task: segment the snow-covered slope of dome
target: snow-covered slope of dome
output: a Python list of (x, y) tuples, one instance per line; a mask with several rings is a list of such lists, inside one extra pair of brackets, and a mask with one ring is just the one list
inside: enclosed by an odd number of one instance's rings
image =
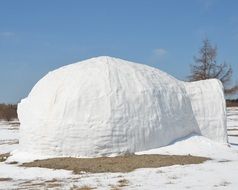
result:
[(63, 67), (49, 73), (36, 84), (27, 98), (23, 99), (18, 106), (18, 114), (21, 125), (20, 134), (19, 151), (45, 156), (67, 156), (84, 157), (105, 156), (129, 153), (156, 148), (167, 145), (172, 142), (193, 133), (201, 134), (217, 141), (226, 142), (225, 106), (222, 88), (216, 80), (205, 81), (205, 86), (201, 83), (187, 83), (180, 81), (157, 69), (148, 66), (110, 57), (97, 57)]

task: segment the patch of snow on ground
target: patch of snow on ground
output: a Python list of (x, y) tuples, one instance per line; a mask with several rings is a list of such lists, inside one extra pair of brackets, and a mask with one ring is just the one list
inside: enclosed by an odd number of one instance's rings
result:
[(21, 183), (28, 181), (35, 180), (42, 181), (47, 180), (67, 178), (72, 177), (72, 173), (71, 171), (61, 170), (56, 170), (37, 168), (29, 168), (19, 167), (15, 165), (6, 164), (4, 163), (0, 163), (0, 179), (6, 178), (5, 179), (9, 178), (13, 180), (9, 180), (3, 181), (0, 184), (0, 189), (8, 189), (7, 187), (9, 187), (9, 189), (15, 188), (17, 188), (20, 184)]
[(196, 156), (203, 156), (208, 157), (214, 159), (222, 159), (237, 160), (238, 156), (237, 151), (228, 147), (228, 145), (222, 144), (217, 143), (202, 136), (198, 136), (194, 135), (196, 136), (190, 136), (186, 138), (180, 140), (168, 146), (156, 149), (154, 149), (146, 151), (139, 152), (136, 154), (159, 154), (180, 155), (188, 155), (188, 154)]
[(7, 153), (12, 151), (16, 149), (18, 145), (19, 133), (19, 126), (13, 125), (3, 121), (0, 121), (0, 154)]
[(230, 129), (237, 129), (238, 131), (238, 107), (229, 107), (231, 108), (227, 108), (227, 122), (228, 132), (229, 130)]

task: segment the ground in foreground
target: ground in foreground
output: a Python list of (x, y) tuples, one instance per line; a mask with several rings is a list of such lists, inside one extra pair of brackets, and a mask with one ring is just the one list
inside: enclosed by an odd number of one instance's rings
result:
[(97, 173), (112, 172), (121, 172), (123, 173), (130, 172), (136, 169), (143, 168), (157, 168), (167, 166), (175, 165), (198, 164), (208, 160), (208, 158), (202, 157), (193, 156), (187, 155), (189, 156), (175, 155), (159, 155), (153, 154), (155, 155), (133, 155), (123, 156), (111, 157), (89, 158), (55, 158), (43, 160), (39, 160), (29, 163), (25, 163), (21, 166), (30, 167), (38, 167), (54, 169), (62, 169), (71, 170), (75, 172), (73, 173), (79, 174), (83, 172)]
[[(5, 162), (0, 162), (0, 189), (73, 189), (83, 190), (94, 189), (102, 189), (117, 190), (121, 189), (136, 190), (141, 189), (145, 190), (162, 189), (230, 189), (236, 190), (238, 186), (237, 178), (238, 174), (238, 108), (230, 108), (228, 111), (228, 131), (230, 147), (214, 143), (202, 137), (196, 136), (192, 136), (177, 142), (169, 146), (139, 153), (137, 155), (154, 154), (174, 155), (175, 154), (186, 155), (190, 154), (196, 156), (209, 157), (213, 159), (200, 164), (180, 165), (176, 165), (158, 168), (145, 168), (137, 169), (131, 172), (121, 173), (123, 172), (112, 173), (108, 172), (102, 173), (87, 173), (75, 174), (67, 170), (56, 170), (34, 167), (20, 167), (15, 164), (8, 164)], [(0, 154), (9, 152), (17, 148), (18, 138), (18, 129), (10, 123), (2, 123), (0, 126)]]

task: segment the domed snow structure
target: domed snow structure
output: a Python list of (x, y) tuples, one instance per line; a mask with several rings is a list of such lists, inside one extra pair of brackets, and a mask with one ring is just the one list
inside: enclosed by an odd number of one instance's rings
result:
[(18, 114), (20, 122), (20, 134), (19, 151), (49, 157), (65, 156), (84, 157), (107, 156), (134, 152), (156, 148), (167, 145), (178, 139), (194, 133), (200, 134), (222, 143), (227, 141), (225, 113), (225, 105), (222, 86), (218, 80), (211, 80), (188, 83), (180, 81), (155, 68), (110, 57), (97, 57), (63, 67), (49, 73), (35, 85), (28, 97), (22, 100), (18, 107)]

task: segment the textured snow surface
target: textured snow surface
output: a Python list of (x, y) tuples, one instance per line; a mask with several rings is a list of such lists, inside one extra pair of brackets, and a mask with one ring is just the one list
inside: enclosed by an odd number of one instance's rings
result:
[(19, 133), (18, 128), (19, 130), (19, 125), (12, 125), (11, 123), (4, 121), (0, 121), (0, 154), (8, 153), (16, 149), (18, 149), (17, 148), (19, 141)]
[(48, 74), (35, 85), (28, 97), (22, 100), (18, 107), (18, 112), (20, 123), (20, 135), (19, 148), (16, 152), (24, 152), (42, 157), (68, 156), (83, 157), (107, 156), (148, 150), (164, 146), (193, 133), (201, 134), (213, 140), (223, 143), (227, 142), (225, 111), (225, 106), (222, 88), (221, 84), (216, 80), (188, 83), (182, 82), (155, 68), (110, 57), (97, 57), (60, 68)]
[(237, 147), (230, 148), (226, 145), (219, 143), (213, 141), (205, 137), (201, 136), (193, 135), (195, 136), (190, 136), (186, 138), (180, 139), (174, 143), (170, 145), (163, 147), (158, 148), (145, 151), (138, 152), (135, 154), (141, 155), (148, 154), (152, 154), (173, 155), (186, 155), (190, 154), (196, 156), (203, 156), (219, 160), (236, 160), (237, 162), (238, 157), (237, 150), (234, 149)]
[(215, 79), (210, 80), (206, 80), (195, 82), (187, 83), (186, 86), (187, 92), (189, 95), (191, 102), (194, 115), (198, 123), (200, 129), (201, 135), (218, 142), (222, 143), (227, 142), (227, 138), (226, 115), (226, 106), (224, 97), (223, 92), (223, 87), (220, 81)]

